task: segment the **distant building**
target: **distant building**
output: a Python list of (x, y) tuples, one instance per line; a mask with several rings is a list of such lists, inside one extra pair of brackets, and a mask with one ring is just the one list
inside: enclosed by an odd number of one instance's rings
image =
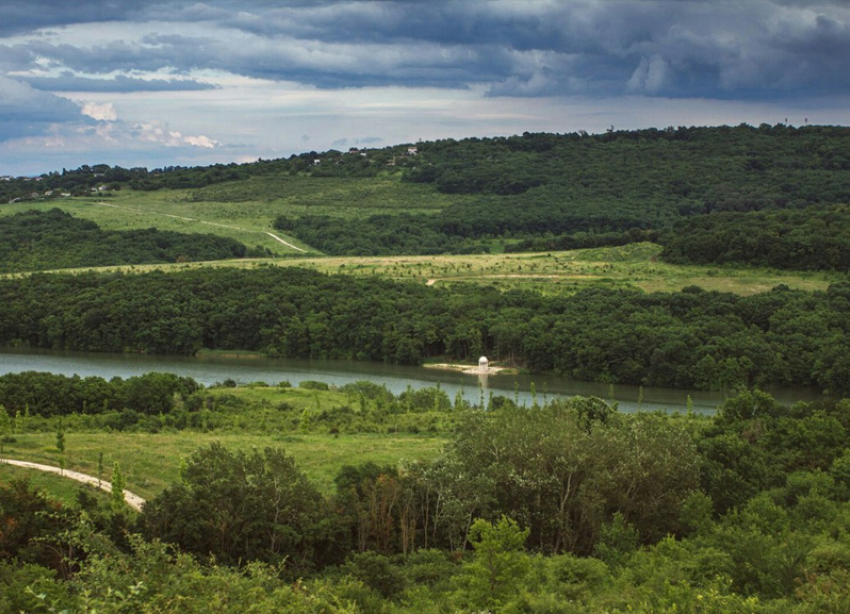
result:
[(482, 356), (478, 362), (478, 373), (489, 373), (489, 362), (486, 357)]
[(414, 155), (418, 155), (418, 148), (416, 147), (409, 147), (407, 151), (407, 155), (409, 155), (413, 156)]

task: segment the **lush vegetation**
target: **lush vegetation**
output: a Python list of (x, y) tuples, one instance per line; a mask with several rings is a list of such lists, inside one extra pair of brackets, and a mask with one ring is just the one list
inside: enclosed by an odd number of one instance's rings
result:
[(824, 292), (807, 293), (783, 287), (747, 297), (692, 288), (676, 293), (645, 294), (634, 290), (591, 287), (566, 298), (461, 285), (447, 289), (361, 277), (324, 275), (302, 269), (269, 267), (247, 271), (209, 269), (179, 273), (42, 275), (0, 281), (0, 344), (59, 349), (177, 354), (193, 354), (201, 348), (259, 350), (282, 357), (349, 358), (415, 365), (430, 357), (445, 356), (473, 361), (483, 354), (537, 371), (553, 371), (580, 379), (637, 384), (724, 389), (756, 384), (794, 384), (819, 387), (837, 395), (847, 391), (850, 369), (846, 349), (850, 287), (846, 282), (833, 284)]
[(14, 412), (26, 412), (27, 416), (58, 416), (78, 414), (97, 414), (127, 410), (140, 414), (157, 414), (170, 412), (177, 399), (181, 405), (189, 400), (191, 395), (199, 390), (199, 385), (193, 379), (166, 373), (153, 373), (131, 377), (126, 380), (116, 377), (109, 380), (94, 376), (82, 378), (78, 376), (69, 377), (46, 373), (25, 372), (0, 375), (0, 405)]
[[(798, 129), (781, 126), (742, 127), (722, 127), (614, 132), (595, 136), (579, 135), (526, 134), (508, 138), (448, 140), (420, 144), (403, 177), (405, 181), (432, 185), (441, 193), (477, 196), (448, 206), (436, 216), (417, 215), (394, 220), (386, 216), (374, 216), (344, 224), (332, 218), (312, 215), (278, 217), (276, 226), (331, 254), (425, 253), (486, 251), (493, 236), (525, 239), (510, 249), (568, 249), (622, 244), (654, 238), (680, 220), (721, 212), (743, 212), (848, 203), (850, 195), (846, 187), (850, 169), (847, 128), (817, 127)], [(696, 237), (701, 230), (697, 221), (696, 226), (683, 226), (673, 235), (681, 241)], [(775, 266), (795, 268), (790, 244)], [(833, 258), (806, 268), (847, 269)], [(755, 223), (756, 217), (738, 217), (738, 221)], [(682, 231), (693, 230), (695, 236), (682, 236)]]
[(839, 207), (798, 209), (741, 213), (723, 213), (694, 217), (679, 223), (662, 241), (666, 247), (660, 256), (669, 262), (695, 264), (714, 264), (741, 263), (758, 266), (769, 266), (784, 269), (850, 271), (850, 209), (845, 205)]
[(43, 212), (31, 211), (0, 218), (0, 272), (30, 271), (60, 268), (92, 267), (110, 265), (200, 261), (266, 255), (264, 251), (250, 251), (243, 245), (234, 240), (210, 234), (184, 234), (154, 229), (123, 231), (104, 231), (92, 222), (74, 217), (58, 208)]
[(466, 405), (462, 399), (451, 400), (438, 388), (405, 391), (396, 396), (383, 387), (364, 380), (331, 391), (326, 383), (304, 380), (296, 388), (285, 382), (273, 385), (262, 382), (238, 388), (232, 379), (206, 389), (192, 379), (165, 373), (151, 373), (126, 379), (56, 375), (31, 371), (0, 375), (0, 438), (4, 423), (7, 431), (54, 432), (58, 425), (76, 431), (99, 431), (159, 433), (174, 430), (188, 430), (229, 432), (251, 430), (252, 424), (262, 432), (296, 431), (300, 433), (442, 433), (454, 427), (452, 408), (458, 410)]
[[(622, 248), (563, 254), (304, 262), (323, 271), (346, 269), (348, 276), (252, 263), (236, 268), (126, 274), (32, 275), (0, 280), (0, 344), (63, 349), (192, 354), (199, 350), (246, 350), (291, 357), (368, 359), (413, 365), (438, 356), (472, 361), (482, 354), (515, 365), (598, 381), (738, 390), (765, 383), (816, 386), (830, 394), (819, 401), (784, 407), (757, 390), (741, 391), (713, 417), (623, 413), (599, 399), (571, 399), (520, 407), (511, 398), (451, 399), (438, 387), (395, 394), (366, 381), (334, 389), (320, 382), (201, 386), (189, 378), (157, 373), (125, 379), (22, 373), (0, 376), (0, 454), (79, 470), (126, 485), (149, 500), (140, 516), (131, 515), (116, 496), (105, 502), (82, 490), (75, 503), (58, 503), (4, 467), (0, 477), (0, 612), (242, 612), (579, 614), (689, 612), (695, 614), (842, 614), (850, 609), (850, 401), (838, 399), (850, 393), (848, 252), (850, 133), (845, 128), (741, 126), (441, 141), (370, 151), (310, 153), (281, 160), (193, 169), (119, 169), (104, 165), (0, 183), (5, 215), (0, 221), (0, 261), (7, 271), (212, 258), (257, 242), (283, 253), (298, 251), (265, 234), (270, 224), (329, 254), (384, 254)], [(661, 243), (664, 259), (687, 265), (751, 265), (811, 271), (766, 292), (768, 273), (723, 269), (655, 263), (660, 248), (644, 241)], [(242, 243), (145, 230), (155, 218), (170, 228), (205, 225)], [(101, 227), (55, 210), (36, 214), (21, 208), (48, 207), (64, 193), (97, 198), (64, 200)], [(746, 296), (695, 287), (694, 280), (722, 289), (746, 278)]]
[(274, 228), (297, 237), (306, 243), (328, 254), (353, 256), (366, 255), (469, 253), (484, 253), (489, 251), (489, 246), (484, 243), (468, 239), (461, 235), (448, 234), (441, 228), (439, 219), (429, 215), (386, 214), (371, 216), (364, 220), (353, 220), (327, 216), (306, 216), (298, 218), (279, 216), (274, 221)]
[[(465, 405), (442, 403), (437, 411), (453, 415), (453, 432), (446, 450), (432, 458), (395, 463), (357, 462), (338, 469), (331, 490), (319, 489), (286, 451), (274, 446), (234, 450), (217, 443), (201, 446), (185, 459), (173, 481), (149, 501), (139, 518), (83, 493), (76, 505), (60, 505), (22, 481), (0, 485), (0, 588), (0, 611), (137, 612), (382, 612), (507, 612), (588, 614), (642, 612), (804, 614), (845, 612), (849, 604), (847, 547), (850, 498), (848, 401), (826, 401), (783, 407), (758, 390), (731, 398), (714, 419), (688, 415), (622, 414), (598, 399), (571, 399), (523, 409), (501, 398), (487, 412)], [(360, 399), (371, 408), (384, 394), (362, 382)], [(215, 394), (241, 391), (223, 386)]]

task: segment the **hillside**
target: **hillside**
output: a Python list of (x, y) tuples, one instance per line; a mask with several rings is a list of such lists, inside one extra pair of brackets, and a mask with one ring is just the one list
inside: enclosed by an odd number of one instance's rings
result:
[[(296, 253), (259, 234), (274, 228), (318, 251), (331, 255), (425, 254), (568, 249), (616, 245), (648, 240), (667, 245), (716, 222), (677, 223), (736, 213), (808, 210), (816, 212), (850, 202), (850, 128), (823, 126), (740, 126), (734, 127), (656, 129), (599, 134), (527, 134), (504, 138), (446, 140), (351, 152), (310, 152), (286, 159), (200, 168), (122, 169), (102, 165), (46, 175), (37, 180), (16, 180), (0, 183), (0, 201), (37, 196), (36, 201), (50, 202), (60, 193), (105, 197), (118, 206), (132, 203), (141, 217), (164, 213), (231, 226), (255, 233), (245, 244), (258, 243), (278, 254)], [(768, 265), (795, 269), (798, 261), (789, 244)], [(847, 270), (844, 257), (807, 262), (803, 268)], [(736, 217), (737, 227), (760, 232), (761, 216)], [(678, 261), (705, 262), (701, 256), (686, 256), (675, 247)], [(751, 257), (738, 255), (715, 259), (749, 264)], [(88, 201), (63, 199), (63, 207), (74, 208)], [(92, 219), (108, 215), (100, 209)], [(213, 227), (223, 234), (236, 231)], [(19, 203), (0, 207), (5, 212)]]

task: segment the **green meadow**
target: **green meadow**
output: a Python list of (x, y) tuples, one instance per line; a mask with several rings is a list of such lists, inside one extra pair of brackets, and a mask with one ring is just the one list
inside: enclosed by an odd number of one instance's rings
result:
[(846, 273), (822, 271), (807, 272), (737, 266), (712, 267), (668, 264), (657, 259), (662, 247), (652, 244), (645, 243), (616, 247), (558, 252), (472, 255), (335, 257), (314, 257), (233, 260), (210, 262), (103, 267), (84, 270), (138, 272), (155, 270), (174, 271), (213, 267), (254, 268), (268, 266), (294, 266), (313, 269), (324, 273), (382, 277), (444, 287), (464, 283), (492, 286), (502, 290), (535, 290), (547, 295), (570, 295), (583, 288), (599, 284), (611, 287), (636, 287), (648, 292), (673, 292), (688, 286), (698, 286), (711, 291), (730, 292), (741, 295), (750, 295), (766, 291), (780, 284), (806, 291), (824, 290), (832, 283), (848, 279)]
[[(280, 447), (293, 456), (299, 466), (322, 490), (331, 491), (335, 474), (342, 466), (372, 461), (381, 465), (395, 465), (402, 461), (434, 458), (446, 441), (444, 437), (436, 435), (384, 434), (358, 434), (336, 435), (313, 433), (302, 434), (270, 433), (204, 433), (183, 431), (170, 433), (117, 433), (99, 432), (66, 434), (66, 468), (98, 477), (98, 454), (103, 453), (104, 472), (102, 478), (109, 481), (114, 463), (118, 462), (127, 480), (127, 489), (145, 498), (153, 497), (178, 478), (181, 461), (198, 448), (216, 441), (233, 450), (263, 449), (267, 447)], [(17, 443), (5, 445), (5, 457), (13, 459), (58, 466), (60, 457), (53, 433), (28, 433), (17, 436)], [(70, 480), (0, 464), (0, 482), (19, 476), (30, 476), (55, 496), (68, 500), (77, 490), (77, 483)]]
[[(58, 207), (72, 214), (96, 222), (103, 230), (126, 230), (155, 227), (159, 229), (187, 233), (211, 233), (235, 239), (250, 247), (263, 246), (278, 256), (295, 256), (320, 253), (296, 239), (273, 229), (272, 223), (277, 216), (326, 215), (350, 219), (397, 212), (416, 214), (435, 213), (454, 202), (475, 197), (440, 194), (430, 186), (402, 183), (398, 175), (389, 175), (376, 178), (312, 178), (308, 176), (276, 176), (253, 177), (242, 181), (214, 185), (199, 189), (144, 191), (121, 190), (102, 197), (57, 199), (5, 204), (0, 209), (0, 215), (9, 215), (29, 210), (45, 210)], [(304, 251), (288, 247), (265, 233), (270, 232)]]

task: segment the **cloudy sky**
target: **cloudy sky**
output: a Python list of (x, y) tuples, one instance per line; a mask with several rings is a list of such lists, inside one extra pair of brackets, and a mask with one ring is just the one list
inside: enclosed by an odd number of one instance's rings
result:
[(99, 163), (153, 167), (249, 161), (314, 150), (395, 144), (447, 137), (506, 135), (530, 131), (566, 132), (676, 125), (757, 124), (767, 122), (850, 124), (850, 2), (844, 0), (214, 0), (182, 2), (149, 0), (0, 0), (0, 174), (32, 174)]

